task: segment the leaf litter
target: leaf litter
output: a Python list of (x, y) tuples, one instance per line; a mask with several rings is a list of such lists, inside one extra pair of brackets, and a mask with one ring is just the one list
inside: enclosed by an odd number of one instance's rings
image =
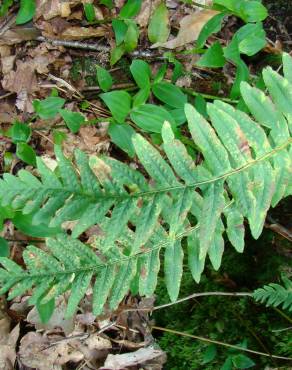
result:
[[(13, 13), (7, 16), (11, 25), (7, 26), (6, 20), (0, 28), (1, 82), (0, 109), (1, 129), (6, 133), (11, 123), (18, 120), (28, 122), (32, 130), (31, 144), (49, 167), (54, 168), (56, 164), (53, 148), (57, 136), (64, 138), (63, 145), (66, 156), (72, 156), (74, 149), (78, 148), (89, 154), (106, 153), (121, 156), (120, 151), (116, 154), (112, 148), (108, 134), (107, 112), (101, 106), (96, 93), (84, 97), (80, 91), (87, 86), (91, 72), (82, 73), (87, 56), (93, 58), (96, 64), (109, 65), (109, 53), (82, 49), (82, 41), (97, 42), (107, 50), (113, 45), (114, 35), (106, 19), (117, 15), (126, 2), (122, 0), (115, 0), (112, 12), (104, 6), (93, 4), (97, 22), (93, 25), (83, 19), (83, 4), (94, 2), (89, 1), (36, 0), (36, 14), (32, 22), (24, 25), (17, 25), (9, 20)], [(126, 298), (116, 313), (106, 311), (103, 317), (94, 317), (89, 309), (93, 291), (89, 290), (79, 306), (78, 312), (71, 319), (65, 319), (66, 295), (57, 299), (55, 312), (47, 324), (42, 324), (37, 309), (30, 306), (28, 295), (14, 300), (5, 309), (0, 311), (0, 369), (10, 370), (18, 363), (19, 368), (34, 368), (42, 370), (61, 370), (69, 363), (84, 369), (110, 369), (114, 370), (131, 368), (162, 369), (167, 356), (155, 343), (150, 330), (150, 321), (148, 313), (152, 309), (154, 300), (141, 299), (133, 297)], [(194, 42), (206, 22), (218, 12), (194, 6), (183, 5), (178, 1), (166, 1), (167, 18), (163, 32), (164, 39), (170, 34), (167, 41), (155, 43), (152, 48), (176, 49)], [(99, 119), (97, 124), (87, 124), (81, 127), (77, 134), (70, 132), (59, 117), (50, 121), (33, 117), (33, 100), (46, 98), (58, 94), (68, 100), (64, 107), (75, 112), (81, 112), (80, 104), (84, 101), (89, 105), (82, 111), (86, 123)], [(151, 47), (147, 44), (147, 29), (152, 15), (159, 4), (159, 0), (147, 0), (142, 2), (141, 10), (135, 19), (141, 30), (142, 49)], [(14, 160), (9, 164), (11, 173), (16, 173), (21, 167), (33, 172), (32, 167), (28, 166), (16, 157), (14, 145), (9, 138), (1, 136), (1, 151), (1, 168), (7, 167), (6, 153), (10, 153)], [(19, 255), (24, 247), (29, 244), (32, 237), (28, 237), (13, 228), (9, 231), (6, 224), (1, 235), (16, 240), (10, 243)], [(79, 78), (73, 79), (74, 62), (78, 57), (83, 63), (77, 74)], [(177, 84), (188, 88), (191, 84), (191, 76), (179, 79)], [(128, 308), (148, 308), (146, 312), (127, 312)], [(160, 69), (162, 63), (154, 61), (152, 65), (153, 71)], [(193, 59), (185, 63), (186, 70), (192, 71)], [(75, 48), (67, 48), (66, 41), (78, 42)], [(120, 67), (116, 67), (116, 81), (120, 80)], [(93, 238), (90, 230), (83, 236), (89, 240)], [(201, 0), (202, 5), (209, 5), (210, 1)], [(171, 71), (167, 70), (166, 77), (170, 78)], [(42, 248), (43, 239), (39, 239), (39, 244)]]

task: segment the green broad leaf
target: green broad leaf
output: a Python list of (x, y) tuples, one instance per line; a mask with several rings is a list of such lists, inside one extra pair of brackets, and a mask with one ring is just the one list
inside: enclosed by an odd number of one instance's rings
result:
[(148, 37), (151, 43), (163, 42), (167, 41), (170, 32), (169, 21), (169, 15), (168, 10), (164, 2), (161, 2), (156, 8), (153, 13), (150, 20), (148, 28)]
[(197, 48), (203, 48), (208, 38), (214, 33), (216, 33), (220, 31), (222, 27), (222, 22), (226, 14), (222, 13), (218, 13), (220, 14), (217, 14), (206, 23), (202, 29), (197, 40), (196, 45)]
[(65, 132), (58, 130), (53, 130), (53, 138), (54, 144), (59, 145), (61, 145), (62, 144), (65, 139), (66, 141), (67, 136)]
[(102, 91), (106, 92), (110, 90), (113, 84), (113, 81), (111, 75), (106, 69), (99, 66), (96, 66), (96, 76), (98, 84)]
[(194, 105), (196, 109), (204, 118), (208, 118), (207, 107), (207, 103), (203, 96), (199, 94), (195, 99), (195, 103)]
[(88, 22), (94, 22), (96, 18), (95, 15), (95, 11), (94, 7), (92, 3), (83, 3), (84, 11), (86, 18)]
[(111, 112), (114, 119), (119, 123), (123, 123), (128, 115), (131, 109), (131, 101), (132, 99), (130, 95), (125, 91), (111, 91), (113, 92), (104, 93), (99, 95)]
[(169, 109), (169, 107), (165, 106), (165, 107), (169, 112), (174, 120), (176, 124), (176, 126), (179, 126), (185, 123), (186, 121), (186, 116), (184, 110), (184, 108)]
[(9, 257), (10, 252), (9, 247), (9, 245), (6, 239), (2, 237), (0, 237), (0, 257)]
[(130, 114), (131, 120), (138, 126), (145, 131), (150, 132), (160, 133), (164, 122), (167, 121), (173, 126), (177, 125), (176, 124), (173, 118), (167, 110), (162, 107), (156, 105), (148, 104), (144, 104), (132, 110)]
[(30, 138), (31, 134), (31, 129), (27, 124), (18, 122), (16, 121), (13, 125), (9, 130), (9, 134), (14, 144), (15, 143), (16, 144), (20, 142), (28, 142)]
[(139, 34), (139, 30), (137, 26), (134, 21), (128, 20), (127, 21), (128, 27), (127, 31), (125, 35), (124, 43), (124, 47), (126, 52), (130, 52), (134, 50), (137, 47), (138, 43)]
[(20, 3), (20, 8), (17, 15), (15, 22), (18, 25), (26, 23), (30, 21), (33, 17), (35, 13), (36, 7), (36, 1), (34, 0), (21, 0)]
[(135, 151), (132, 142), (132, 136), (135, 132), (135, 130), (130, 126), (124, 123), (120, 124), (119, 123), (111, 122), (109, 126), (108, 132), (111, 138), (111, 141), (124, 151), (131, 157), (134, 157), (135, 153)]
[(237, 66), (235, 80), (232, 87), (230, 95), (231, 99), (235, 99), (239, 97), (240, 95), (240, 90), (241, 82), (246, 81), (248, 81), (249, 77), (249, 70), (246, 64), (241, 60), (240, 61)]
[(213, 44), (199, 60), (196, 64), (201, 67), (216, 68), (220, 68), (224, 66), (226, 62), (223, 51), (222, 47), (218, 41)]
[(225, 58), (230, 60), (237, 64), (241, 62), (239, 47), (239, 43), (237, 35), (234, 35), (231, 41), (228, 45), (228, 46), (223, 49), (224, 56)]
[(150, 87), (151, 70), (150, 69), (149, 64), (142, 60), (137, 59), (133, 61), (130, 67), (130, 70), (133, 77), (137, 85), (140, 89), (144, 89), (145, 88)]
[(116, 44), (118, 46), (124, 41), (126, 33), (128, 28), (126, 23), (125, 22), (125, 21), (118, 19), (113, 19), (112, 22), (112, 26), (114, 31)]
[(252, 367), (256, 365), (250, 358), (242, 354), (237, 354), (239, 355), (232, 356), (232, 362), (236, 369), (247, 369)]
[(81, 113), (77, 112), (73, 112), (66, 109), (60, 109), (59, 112), (61, 116), (72, 133), (77, 133), (79, 130), (81, 126), (85, 121), (85, 119), (83, 115)]
[(267, 43), (266, 38), (266, 34), (261, 23), (255, 24), (248, 24), (242, 27), (238, 30), (234, 36), (238, 38), (238, 46), (240, 53), (245, 54), (251, 56), (255, 54), (265, 47), (266, 43)]
[(151, 89), (150, 91), (150, 86), (146, 86), (146, 87), (139, 90), (137, 94), (133, 97), (133, 108), (137, 107), (143, 104), (145, 104), (148, 99), (150, 95)]
[(140, 11), (142, 3), (142, 0), (128, 0), (124, 6), (122, 8), (119, 14), (119, 17), (129, 19), (127, 18), (132, 18), (138, 15)]
[(55, 299), (51, 299), (51, 300), (44, 304), (39, 303), (41, 300), (36, 304), (36, 307), (40, 318), (42, 323), (48, 323), (50, 319), (51, 318), (55, 308)]
[(125, 48), (123, 44), (116, 47), (111, 50), (110, 61), (111, 66), (118, 62), (125, 53)]
[(22, 142), (18, 142), (20, 143), (17, 143), (16, 152), (17, 157), (27, 164), (34, 166), (36, 166), (36, 154), (34, 150), (31, 146), (26, 143)]
[(13, 218), (12, 219), (13, 224), (17, 227), (16, 228), (26, 235), (28, 235), (34, 237), (39, 237), (41, 238), (54, 236), (61, 233), (62, 231), (60, 227), (50, 227), (46, 224), (42, 223), (35, 225), (33, 223), (33, 215), (29, 214), (30, 215), (25, 215), (20, 212), (16, 212)]
[(212, 344), (208, 346), (204, 354), (202, 365), (212, 362), (214, 360), (217, 354), (217, 349), (216, 345)]
[(187, 102), (187, 96), (182, 92), (180, 88), (170, 83), (166, 82), (161, 82), (154, 84), (152, 87), (152, 91), (156, 98), (173, 108), (183, 108), (184, 106)]
[(33, 106), (35, 111), (39, 116), (40, 118), (45, 119), (50, 119), (55, 118), (59, 111), (63, 106), (65, 102), (65, 99), (58, 97), (49, 97), (43, 100), (34, 100), (33, 102)]
[[(237, 3), (238, 5), (238, 0), (218, 0), (214, 0), (213, 3), (214, 5), (218, 5), (221, 6), (226, 9), (233, 11), (235, 11), (236, 7)], [(239, 0), (239, 1), (243, 1), (241, 0)]]
[(223, 365), (220, 369), (221, 370), (232, 370), (233, 368), (232, 364), (232, 360), (230, 356), (228, 356)]
[(260, 22), (266, 19), (268, 15), (268, 12), (265, 6), (259, 1), (254, 0), (256, 1), (242, 1), (238, 8), (237, 15), (243, 19), (246, 23), (251, 22)]
[(104, 5), (108, 8), (111, 9), (113, 8), (113, 0), (100, 0), (100, 4), (103, 5)]
[(166, 64), (168, 63), (163, 63), (161, 67), (158, 70), (155, 76), (154, 77), (153, 82), (154, 84), (158, 83), (162, 81), (166, 73), (168, 65)]
[(175, 59), (173, 62), (174, 66), (172, 75), (171, 80), (172, 83), (174, 83), (181, 77), (185, 74), (184, 69), (182, 63)]

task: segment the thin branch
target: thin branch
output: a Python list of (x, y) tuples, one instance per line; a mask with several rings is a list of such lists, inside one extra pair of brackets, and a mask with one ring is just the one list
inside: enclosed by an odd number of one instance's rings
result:
[(269, 221), (265, 223), (265, 227), (270, 229), (276, 233), (280, 235), (289, 241), (292, 242), (292, 234), (288, 229), (281, 225), (276, 222), (272, 217), (268, 215), (267, 217), (267, 221)]
[(243, 297), (251, 297), (252, 295), (251, 293), (247, 292), (221, 292), (217, 291), (219, 292), (209, 292), (195, 293), (172, 302), (150, 308), (133, 308), (124, 310), (123, 312), (140, 311), (155, 311), (157, 310), (166, 308), (177, 304), (183, 302), (187, 301), (191, 299), (206, 296), (222, 296)]
[(292, 358), (288, 357), (274, 355), (249, 349), (238, 346), (215, 340), (186, 333), (170, 329), (157, 326), (153, 326), (150, 328), (157, 330), (167, 332), (178, 335), (210, 343), (235, 349), (241, 351), (251, 353), (257, 355), (283, 360), (292, 361)]

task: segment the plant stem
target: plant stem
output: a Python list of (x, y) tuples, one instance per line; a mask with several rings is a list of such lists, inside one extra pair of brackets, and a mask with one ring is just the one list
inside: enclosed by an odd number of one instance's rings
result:
[(157, 306), (153, 308), (153, 311), (164, 308), (180, 303), (194, 298), (206, 296), (223, 296), (242, 297), (251, 297), (252, 295), (252, 293), (246, 292), (204, 292), (200, 293), (195, 293), (180, 299), (176, 301), (161, 305)]
[(266, 353), (248, 349), (247, 348), (243, 348), (239, 346), (230, 344), (223, 342), (215, 340), (186, 333), (170, 329), (157, 326), (152, 326), (151, 329), (167, 332), (178, 335), (182, 336), (187, 337), (201, 341), (215, 344), (235, 349), (239, 351), (242, 351), (262, 356), (269, 357), (276, 359), (291, 361), (292, 361), (292, 358), (282, 356), (272, 355)]
[(182, 88), (182, 92), (183, 91), (189, 95), (194, 96), (196, 97), (200, 95), (206, 99), (211, 100), (220, 100), (229, 103), (233, 104), (237, 104), (238, 102), (238, 100), (234, 100), (229, 98), (216, 96), (202, 93), (194, 91), (194, 90), (187, 88)]

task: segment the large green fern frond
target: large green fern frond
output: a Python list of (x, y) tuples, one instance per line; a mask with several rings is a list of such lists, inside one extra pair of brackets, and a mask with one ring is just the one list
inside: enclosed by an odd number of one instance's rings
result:
[[(12, 261), (2, 260), (7, 271), (2, 270), (1, 274), (4, 291), (16, 285), (23, 287), (17, 293), (36, 285), (35, 302), (40, 298), (45, 301), (69, 289), (79, 294), (73, 299), (74, 305), (85, 291), (91, 279), (95, 277), (94, 297), (101, 297), (94, 301), (95, 313), (99, 312), (109, 296), (111, 309), (123, 298), (131, 283), (141, 295), (153, 295), (160, 266), (160, 251), (163, 246), (165, 281), (171, 300), (175, 300), (178, 295), (183, 268), (184, 250), (181, 241), (186, 235), (188, 264), (195, 280), (199, 281), (208, 255), (215, 269), (219, 269), (224, 249), (224, 231), (237, 251), (242, 252), (244, 247), (244, 218), (248, 221), (253, 237), (258, 238), (262, 231), (267, 211), (284, 197), (292, 194), (291, 174), (292, 167), (291, 133), (292, 129), (292, 103), (291, 58), (284, 56), (284, 78), (269, 68), (264, 71), (263, 76), (271, 98), (259, 90), (246, 84), (242, 84), (242, 96), (254, 118), (220, 101), (208, 104), (209, 122), (205, 119), (188, 103), (185, 108), (190, 134), (203, 158), (201, 164), (196, 166), (183, 143), (175, 137), (170, 125), (166, 121), (162, 129), (163, 155), (138, 133), (133, 138), (133, 144), (138, 158), (144, 169), (142, 173), (112, 158), (88, 157), (76, 149), (74, 163), (64, 156), (60, 147), (56, 146), (57, 169), (52, 171), (38, 158), (37, 163), (38, 177), (22, 169), (16, 177), (6, 173), (0, 183), (0, 195), (2, 206), (9, 205), (25, 214), (32, 215), (32, 222), (36, 225), (44, 223), (53, 226), (60, 226), (69, 221), (75, 221), (71, 239), (48, 240), (53, 268), (47, 262), (41, 265), (47, 278), (31, 279), (38, 265), (34, 263), (36, 253), (45, 253), (32, 247), (25, 254), (25, 261), (30, 271), (27, 276)], [(75, 238), (92, 226), (98, 224), (100, 230), (95, 241), (96, 254), (87, 246), (79, 247), (89, 251), (89, 259), (85, 261), (78, 255)], [(14, 268), (17, 275), (12, 279)]]

